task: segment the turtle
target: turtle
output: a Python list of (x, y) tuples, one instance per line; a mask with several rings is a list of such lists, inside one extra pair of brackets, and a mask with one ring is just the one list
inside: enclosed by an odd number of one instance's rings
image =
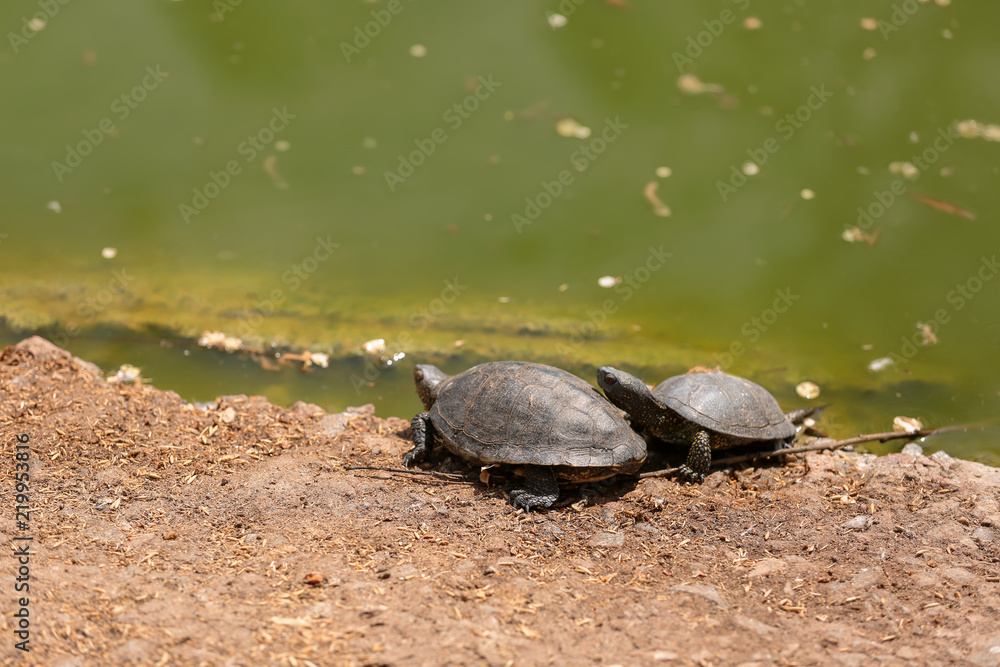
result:
[(551, 507), (559, 495), (558, 481), (577, 483), (598, 481), (619, 474), (636, 473), (646, 458), (646, 441), (631, 427), (620, 410), (606, 400), (594, 386), (567, 371), (537, 363), (518, 361), (502, 361), (482, 363), (452, 377), (432, 365), (417, 365), (414, 370), (415, 388), (426, 410), (411, 419), (413, 448), (402, 457), (406, 467), (429, 458), (435, 440), (443, 444), (450, 452), (475, 465), (499, 464), (513, 469), (519, 478), (508, 495), (509, 504), (526, 509)]
[(796, 427), (782, 411), (775, 398), (765, 389), (752, 381), (720, 371), (687, 374), (669, 378), (651, 391), (640, 379), (611, 367), (601, 367), (597, 372), (598, 383), (610, 401), (628, 413), (633, 425), (656, 437), (668, 440), (680, 440), (690, 444), (686, 462), (678, 469), (681, 477), (701, 483), (710, 469), (712, 450), (758, 443), (778, 448), (790, 443), (796, 436)]

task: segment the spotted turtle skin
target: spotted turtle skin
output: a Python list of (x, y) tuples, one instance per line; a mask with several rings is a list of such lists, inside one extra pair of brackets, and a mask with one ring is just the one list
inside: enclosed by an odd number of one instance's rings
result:
[(702, 481), (709, 470), (713, 450), (757, 443), (777, 448), (791, 442), (796, 434), (796, 427), (788, 419), (773, 396), (765, 389), (754, 382), (719, 371), (686, 374), (669, 378), (651, 391), (643, 382), (634, 376), (610, 367), (601, 367), (598, 372), (598, 383), (610, 401), (628, 413), (634, 425), (653, 436), (666, 440), (679, 440), (690, 443), (687, 460), (680, 468), (681, 476), (692, 481)]
[(513, 468), (521, 477), (520, 482), (509, 494), (509, 502), (517, 508), (550, 507), (559, 496), (558, 481), (578, 483), (601, 480), (619, 473), (635, 473), (646, 458), (646, 443), (626, 421), (620, 409), (611, 404), (589, 383), (561, 369), (531, 362), (505, 361), (481, 364), (452, 377), (430, 365), (417, 365), (414, 371), (415, 386), (426, 411), (414, 416), (411, 423), (414, 447), (403, 456), (406, 466), (429, 458), (434, 442), (440, 442), (452, 453), (475, 465), (499, 464)]

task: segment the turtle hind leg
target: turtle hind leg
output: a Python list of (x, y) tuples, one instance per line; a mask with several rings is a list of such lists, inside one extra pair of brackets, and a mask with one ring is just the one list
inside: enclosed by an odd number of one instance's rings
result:
[(533, 508), (550, 508), (559, 496), (559, 489), (552, 469), (547, 467), (531, 466), (525, 466), (522, 483), (510, 491), (508, 498), (509, 503), (516, 508), (523, 507), (528, 513)]
[(411, 464), (418, 463), (428, 458), (432, 448), (434, 431), (433, 426), (428, 417), (428, 412), (423, 412), (414, 416), (411, 421), (411, 427), (413, 446), (411, 450), (404, 454), (403, 459), (404, 466), (409, 467)]
[(682, 478), (701, 483), (709, 472), (711, 461), (712, 441), (708, 432), (701, 430), (694, 435), (686, 461), (679, 469), (679, 474)]

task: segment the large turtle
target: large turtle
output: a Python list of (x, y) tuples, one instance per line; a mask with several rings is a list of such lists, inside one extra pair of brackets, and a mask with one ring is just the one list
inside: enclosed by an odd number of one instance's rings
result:
[(646, 458), (646, 442), (631, 428), (619, 409), (607, 401), (591, 384), (567, 372), (554, 367), (528, 362), (506, 361), (481, 364), (452, 377), (431, 365), (417, 365), (413, 373), (417, 391), (426, 410), (412, 418), (413, 449), (404, 455), (405, 466), (427, 459), (436, 439), (453, 453), (476, 465), (504, 464), (523, 477), (523, 481), (509, 492), (509, 502), (517, 508), (550, 507), (559, 496), (557, 480), (580, 483), (604, 479), (619, 473), (635, 473)]
[(652, 391), (638, 378), (608, 366), (598, 369), (598, 383), (610, 401), (628, 413), (634, 426), (665, 440), (680, 440), (691, 443), (685, 464), (680, 467), (681, 476), (701, 482), (710, 469), (712, 450), (754, 443), (779, 447), (795, 439), (796, 428), (782, 411), (776, 400), (766, 389), (751, 381), (719, 371), (681, 375), (667, 379)]

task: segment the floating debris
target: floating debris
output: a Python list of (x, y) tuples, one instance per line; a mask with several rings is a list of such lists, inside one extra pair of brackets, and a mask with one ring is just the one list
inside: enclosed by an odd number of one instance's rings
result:
[(561, 292), (567, 291), (569, 289), (569, 285), (564, 283), (564, 284), (559, 285), (558, 290)]
[(869, 31), (875, 31), (878, 27), (878, 21), (874, 18), (868, 17), (864, 17), (860, 19), (860, 24), (862, 28)]
[(744, 19), (743, 23), (743, 27), (748, 30), (754, 30), (762, 28), (762, 20), (755, 16), (751, 16)]
[(583, 125), (571, 117), (560, 119), (556, 124), (556, 132), (561, 136), (571, 138), (587, 139), (592, 133), (591, 128)]
[(890, 173), (900, 175), (909, 180), (916, 180), (920, 174), (920, 170), (913, 164), (909, 162), (897, 162), (899, 161), (890, 163), (889, 168)]
[(720, 84), (703, 83), (696, 75), (688, 73), (689, 74), (683, 74), (678, 78), (677, 83), (678, 88), (683, 92), (689, 94), (718, 93), (724, 92), (723, 88)]
[(657, 177), (662, 178), (667, 178), (672, 175), (672, 171), (670, 167), (662, 166), (657, 168), (655, 172)]
[(106, 259), (112, 259), (116, 257), (118, 253), (117, 249), (113, 247), (104, 247), (101, 252), (101, 256)]
[(274, 143), (275, 150), (281, 152), (285, 152), (290, 150), (290, 142), (286, 140), (279, 140)]
[(547, 20), (551, 28), (556, 29), (567, 26), (568, 20), (566, 16), (558, 13), (548, 13)]
[(841, 237), (848, 242), (866, 242), (871, 246), (873, 246), (880, 236), (880, 230), (870, 234), (863, 231), (858, 227), (852, 227), (844, 230)]
[(893, 420), (893, 431), (898, 432), (913, 433), (923, 429), (923, 425), (921, 421), (915, 418), (902, 416), (896, 416)]
[(653, 206), (653, 210), (654, 214), (663, 217), (668, 217), (672, 214), (670, 208), (663, 203), (656, 195), (659, 186), (658, 182), (654, 181), (647, 184), (644, 189), (644, 196)]
[(419, 44), (415, 44), (410, 47), (409, 52), (412, 57), (419, 58), (426, 56), (428, 51), (426, 46)]
[(305, 349), (302, 353), (298, 354), (287, 353), (280, 355), (280, 360), (291, 361), (302, 361), (302, 371), (313, 365), (325, 368), (329, 367), (329, 356), (324, 353), (313, 353)]
[(880, 372), (891, 366), (895, 363), (893, 359), (889, 357), (882, 357), (871, 361), (868, 365), (868, 369), (873, 372)]
[(230, 336), (218, 331), (206, 331), (201, 334), (197, 345), (211, 349), (221, 349), (227, 352), (234, 352), (243, 349), (243, 341), (239, 338)]
[(268, 155), (263, 162), (263, 169), (268, 176), (270, 177), (276, 188), (284, 190), (284, 189), (288, 189), (288, 182), (276, 171), (277, 155)]
[(815, 198), (815, 192), (809, 188), (801, 189), (800, 195), (802, 199), (807, 200), (811, 200)]
[(46, 208), (52, 211), (57, 214), (62, 212), (61, 204), (58, 201), (54, 200), (46, 203)]
[(107, 383), (112, 384), (122, 384), (141, 380), (141, 368), (128, 364), (123, 364), (115, 373), (107, 378)]
[(760, 172), (760, 168), (758, 164), (749, 160), (748, 162), (744, 163), (742, 167), (742, 171), (745, 175), (750, 176), (756, 175)]
[(937, 210), (953, 215), (971, 220), (975, 220), (975, 214), (963, 208), (945, 201), (921, 195), (917, 193), (911, 192), (911, 196), (918, 201)]
[(796, 386), (796, 393), (800, 396), (807, 399), (812, 399), (817, 398), (820, 394), (820, 387), (811, 381), (804, 381)]
[(922, 337), (921, 344), (925, 346), (933, 344), (937, 344), (938, 340), (936, 334), (934, 333), (931, 325), (927, 323), (918, 323), (916, 325), (917, 329), (921, 332)]
[(863, 51), (862, 56), (864, 60), (871, 60), (877, 55), (877, 51), (872, 47), (868, 47)]
[(381, 338), (370, 340), (362, 344), (362, 347), (366, 353), (373, 355), (382, 355), (386, 350), (385, 340)]
[(608, 275), (598, 278), (598, 286), (605, 288), (610, 288), (617, 284), (622, 283), (622, 278)]

